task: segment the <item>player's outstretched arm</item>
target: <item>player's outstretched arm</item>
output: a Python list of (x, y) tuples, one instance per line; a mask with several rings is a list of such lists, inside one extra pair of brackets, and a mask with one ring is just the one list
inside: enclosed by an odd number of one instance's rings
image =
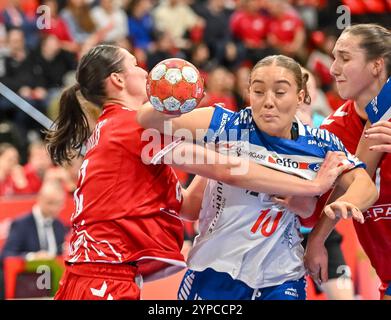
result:
[(338, 219), (333, 220), (329, 218), (325, 215), (322, 215), (320, 219), (315, 226), (309, 235), (304, 256), (304, 264), (306, 269), (308, 273), (318, 285), (328, 280), (328, 258), (327, 251), (324, 244), (329, 235), (334, 228), (338, 221)]
[[(316, 196), (325, 192), (330, 189), (338, 175), (348, 168), (350, 164), (339, 166), (340, 162), (339, 154), (331, 153), (327, 155), (327, 159), (320, 170), (315, 180), (306, 180), (268, 168), (262, 166), (250, 160), (237, 157), (220, 154), (212, 150), (196, 145), (188, 143), (182, 143), (171, 152), (167, 153), (164, 157), (164, 162), (187, 172), (199, 175), (235, 186), (258, 192), (273, 194), (278, 194), (302, 196)], [(183, 154), (192, 155), (187, 160), (179, 155)]]
[[(175, 135), (176, 131), (180, 129), (185, 129), (189, 130), (193, 138), (203, 139), (206, 131), (209, 127), (213, 114), (215, 108), (209, 107), (196, 109), (188, 113), (178, 116), (168, 115), (154, 109), (148, 101), (137, 112), (137, 120), (144, 129), (151, 128), (157, 129), (160, 133), (168, 135)], [(169, 123), (173, 131), (165, 132)]]
[(346, 190), (345, 193), (333, 202), (327, 205), (324, 209), (325, 214), (329, 217), (333, 219), (337, 217), (341, 217), (345, 219), (351, 217), (361, 223), (365, 222), (362, 212), (369, 208), (372, 204), (376, 202), (378, 198), (378, 192), (376, 187), (372, 180), (363, 168), (357, 168), (343, 174), (339, 179), (337, 184), (344, 190)]

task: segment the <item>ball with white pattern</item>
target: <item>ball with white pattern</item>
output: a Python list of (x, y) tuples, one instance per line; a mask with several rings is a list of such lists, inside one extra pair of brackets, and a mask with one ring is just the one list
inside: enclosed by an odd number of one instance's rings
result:
[(169, 114), (182, 114), (192, 111), (199, 103), (203, 97), (204, 89), (204, 81), (196, 67), (189, 62), (185, 60), (177, 58), (171, 58), (160, 62), (150, 72), (147, 79), (147, 94), (150, 102), (156, 110)]

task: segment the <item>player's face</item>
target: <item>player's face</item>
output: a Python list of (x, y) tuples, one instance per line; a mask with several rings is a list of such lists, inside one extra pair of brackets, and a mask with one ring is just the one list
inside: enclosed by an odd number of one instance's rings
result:
[(125, 85), (126, 89), (131, 96), (139, 97), (142, 98), (143, 103), (147, 102), (148, 100), (146, 92), (146, 81), (148, 73), (143, 69), (137, 65), (137, 61), (135, 57), (126, 50), (125, 49), (121, 49), (125, 57), (123, 62), (124, 66), (124, 70), (123, 75), (124, 75)]
[(291, 128), (298, 105), (302, 102), (304, 94), (302, 90), (298, 93), (298, 87), (292, 72), (286, 68), (275, 66), (264, 66), (254, 70), (251, 76), (250, 87), (250, 103), (252, 107), (254, 120), (258, 127), (263, 131), (270, 135), (285, 138), (291, 138)]
[(360, 37), (351, 35), (348, 33), (342, 35), (337, 41), (333, 51), (334, 61), (331, 67), (330, 72), (335, 78), (338, 91), (340, 95), (343, 99), (347, 99), (358, 100), (361, 95), (365, 94), (366, 90), (370, 87), (374, 80), (370, 68), (370, 64), (366, 59), (365, 51), (360, 46)]

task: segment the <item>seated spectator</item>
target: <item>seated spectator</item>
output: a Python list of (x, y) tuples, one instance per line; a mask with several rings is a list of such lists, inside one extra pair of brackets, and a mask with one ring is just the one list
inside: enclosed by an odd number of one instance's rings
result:
[(304, 102), (299, 106), (297, 110), (296, 115), (300, 120), (303, 124), (308, 125), (312, 127), (320, 127), (320, 126), (325, 118), (332, 113), (332, 111), (329, 105), (325, 95), (322, 90), (318, 88), (316, 80), (314, 76), (311, 72), (304, 68), (301, 69), (304, 75), (308, 76), (307, 86), (307, 90), (311, 98), (310, 101)]
[(60, 41), (60, 45), (63, 50), (69, 51), (73, 53), (77, 53), (79, 46), (73, 39), (71, 35), (67, 25), (63, 19), (58, 15), (58, 2), (55, 0), (43, 0), (41, 4), (48, 6), (50, 11), (50, 28), (42, 29), (41, 32), (45, 35), (54, 35)]
[(96, 30), (96, 26), (95, 25), (91, 15), (91, 11), (89, 6), (86, 2), (86, 0), (68, 0), (66, 6), (60, 13), (61, 18), (63, 19), (67, 26), (71, 36), (74, 41), (81, 46), (85, 42), (92, 36)]
[(134, 0), (129, 3), (127, 8), (128, 16), (128, 35), (135, 49), (141, 49), (145, 51), (150, 50), (153, 43), (154, 25), (154, 21), (152, 16), (150, 12), (153, 6), (151, 0)]
[(73, 158), (70, 163), (63, 164), (62, 166), (53, 167), (46, 171), (44, 179), (44, 183), (49, 182), (56, 182), (62, 185), (63, 189), (69, 194), (73, 194), (77, 187), (78, 177), (79, 171), (83, 161), (83, 156), (78, 156)]
[(203, 43), (196, 44), (192, 46), (190, 53), (190, 61), (196, 66), (204, 80), (205, 81), (207, 81), (208, 76), (208, 72), (211, 70), (215, 67), (217, 63), (212, 59), (210, 55), (210, 51), (208, 47), (205, 43), (201, 42)]
[(126, 14), (124, 10), (117, 5), (117, 3), (111, 0), (100, 0), (99, 5), (94, 7), (91, 11), (91, 16), (97, 29), (97, 30), (104, 29), (110, 30), (105, 35), (102, 39), (102, 41), (115, 43), (122, 40), (126, 38), (128, 34), (128, 23)]
[(12, 222), (8, 236), (3, 249), (1, 257), (3, 258), (11, 256), (20, 256), (24, 257), (28, 260), (45, 259), (51, 259), (62, 254), (64, 241), (66, 233), (66, 227), (57, 219), (64, 206), (65, 200), (65, 194), (62, 187), (58, 183), (50, 182), (43, 185), (38, 194), (37, 202), (33, 207), (30, 213)]
[(222, 67), (215, 67), (209, 74), (208, 79), (206, 83), (206, 94), (204, 98), (200, 101), (200, 107), (212, 106), (216, 103), (220, 103), (224, 104), (224, 107), (233, 111), (237, 110), (236, 102), (231, 90), (234, 85), (234, 79), (233, 75), (229, 71)]
[[(2, 82), (12, 90), (18, 94), (43, 113), (46, 113), (46, 109), (45, 100), (47, 96), (47, 91), (44, 87), (45, 80), (41, 69), (36, 63), (34, 55), (26, 49), (24, 35), (21, 29), (13, 29), (8, 32), (8, 41), (9, 55), (5, 60), (5, 75), (0, 80)], [(23, 136), (27, 136), (27, 133), (32, 130), (39, 132), (42, 128), (26, 114), (14, 106), (9, 102), (3, 98), (0, 105), (0, 109), (12, 109), (14, 120), (18, 125)]]
[(181, 51), (178, 51), (175, 45), (172, 36), (168, 33), (164, 32), (156, 32), (156, 44), (155, 48), (147, 53), (147, 70), (151, 70), (157, 63), (163, 60), (174, 57), (184, 58), (183, 53), (181, 56)]
[(8, 143), (1, 143), (0, 146), (0, 196), (9, 196), (17, 194), (21, 190), (25, 189), (27, 186), (27, 181), (24, 175), (22, 166), (19, 165), (19, 154), (16, 148), (12, 145)]
[(47, 170), (53, 166), (45, 146), (43, 142), (37, 141), (30, 144), (28, 151), (28, 162), (24, 165), (23, 169), (24, 173), (27, 183), (26, 193), (34, 194), (38, 193), (41, 188), (44, 177)]
[(244, 65), (240, 67), (235, 71), (235, 79), (236, 81), (234, 90), (234, 94), (236, 101), (238, 109), (239, 110), (243, 109), (249, 106), (249, 90), (250, 78), (251, 68), (245, 65)]
[(306, 37), (304, 23), (296, 10), (285, 0), (266, 0), (266, 8), (271, 17), (269, 24), (268, 35), (268, 41), (274, 48), (278, 49), (281, 53), (297, 59), (303, 62), (306, 56), (306, 49), (305, 43)]
[(325, 29), (312, 32), (311, 37), (311, 44), (313, 48), (307, 60), (307, 67), (319, 80), (319, 84), (321, 88), (325, 91), (329, 90), (333, 83), (335, 83), (334, 79), (330, 73), (330, 69), (333, 62), (332, 51), (335, 45), (337, 38), (337, 33), (335, 28), (325, 28)]
[(43, 86), (48, 93), (45, 102), (45, 106), (50, 106), (53, 99), (58, 98), (65, 84), (64, 79), (67, 73), (76, 70), (76, 56), (68, 51), (63, 50), (61, 47), (61, 43), (56, 36), (50, 34), (42, 37), (41, 43), (35, 55), (35, 63), (39, 66), (42, 71), (43, 81)]
[(254, 64), (264, 57), (276, 53), (276, 51), (269, 47), (267, 42), (268, 24), (268, 18), (262, 10), (264, 5), (260, 1), (254, 0), (240, 0), (239, 2), (238, 9), (231, 15), (230, 22), (230, 29), (235, 40), (237, 40), (239, 44), (245, 48), (246, 54), (246, 59), (250, 60), (252, 64)]
[(23, 12), (20, 0), (9, 0), (7, 6), (0, 14), (0, 19), (4, 24), (7, 30), (18, 28), (24, 33), (24, 37), (26, 40), (26, 44), (29, 49), (35, 49), (38, 44), (38, 30), (36, 27), (35, 15), (34, 17), (29, 17)]
[(164, 0), (154, 9), (153, 14), (155, 23), (158, 30), (171, 35), (174, 41), (175, 46), (180, 49), (189, 49), (191, 44), (186, 38), (186, 33), (189, 33), (194, 28), (203, 26), (204, 22), (199, 16), (197, 16), (190, 6), (183, 0)]
[(226, 32), (229, 30), (230, 17), (233, 11), (226, 8), (226, 4), (224, 0), (208, 0), (202, 4), (194, 5), (195, 11), (198, 15), (204, 19), (205, 23), (203, 34), (203, 41), (209, 48), (212, 58), (217, 58), (219, 61), (224, 55), (226, 44), (232, 41), (230, 32)]

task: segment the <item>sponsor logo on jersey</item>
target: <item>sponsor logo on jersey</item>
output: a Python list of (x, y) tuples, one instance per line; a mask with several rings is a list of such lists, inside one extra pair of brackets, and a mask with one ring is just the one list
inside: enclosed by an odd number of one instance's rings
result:
[(209, 224), (208, 233), (212, 233), (214, 229), (221, 214), (224, 210), (226, 200), (224, 196), (223, 195), (223, 183), (219, 181), (217, 183), (216, 194), (213, 194), (213, 202), (212, 206), (216, 211), (216, 213), (210, 225)]
[(391, 219), (391, 204), (385, 204), (383, 205), (373, 206), (366, 211), (364, 215), (365, 220), (370, 219), (376, 222), (377, 221), (387, 219)]
[(321, 163), (316, 163), (301, 162), (293, 160), (289, 158), (279, 158), (271, 156), (268, 156), (268, 162), (273, 164), (277, 164), (285, 167), (290, 168), (305, 170), (311, 170), (316, 172), (319, 170)]
[(248, 150), (248, 148), (246, 148), (238, 147), (236, 151), (238, 157), (242, 155), (244, 155), (248, 157), (257, 161), (261, 161), (266, 159), (266, 155), (258, 153), (258, 152)]

